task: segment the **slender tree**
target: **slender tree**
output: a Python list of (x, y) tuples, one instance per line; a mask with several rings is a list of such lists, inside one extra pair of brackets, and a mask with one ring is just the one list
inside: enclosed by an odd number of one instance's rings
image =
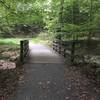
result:
[[(89, 16), (89, 20), (90, 26), (89, 26), (90, 28), (92, 24), (93, 14), (92, 16), (93, 12), (93, 0), (90, 0), (90, 7)], [(89, 29), (88, 41), (90, 42), (92, 33), (92, 31), (93, 30)]]
[(60, 8), (59, 17), (59, 21), (61, 25), (62, 28), (63, 25), (63, 19), (64, 7), (64, 0), (60, 0)]

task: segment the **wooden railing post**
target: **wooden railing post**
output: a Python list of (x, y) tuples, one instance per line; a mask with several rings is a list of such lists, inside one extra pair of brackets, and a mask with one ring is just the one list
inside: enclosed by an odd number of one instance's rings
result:
[(71, 62), (73, 63), (74, 62), (75, 54), (75, 41), (73, 41), (71, 47)]
[(66, 48), (65, 47), (63, 52), (65, 54), (62, 56), (66, 57)]
[(55, 50), (55, 41), (53, 41), (53, 50)]
[(24, 55), (23, 48), (23, 41), (20, 41), (20, 61), (23, 62), (23, 53)]
[(60, 40), (58, 46), (59, 50), (58, 51), (60, 55), (61, 53), (61, 42)]
[(23, 63), (24, 63), (25, 59), (29, 54), (29, 41), (27, 40), (23, 40), (21, 41), (20, 42), (20, 62)]

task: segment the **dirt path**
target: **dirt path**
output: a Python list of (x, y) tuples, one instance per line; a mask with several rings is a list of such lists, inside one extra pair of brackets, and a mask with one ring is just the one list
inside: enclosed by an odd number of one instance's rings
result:
[[(69, 66), (64, 63), (64, 59), (57, 54), (48, 47), (47, 47), (43, 45), (31, 45), (30, 47), (31, 51), (31, 55), (30, 59), (28, 63), (24, 65), (25, 71), (19, 82), (19, 85), (15, 94), (12, 98), (11, 100), (100, 100), (98, 91), (95, 92), (95, 88), (92, 83), (91, 85), (90, 85), (87, 80), (87, 78), (82, 76), (79, 72), (74, 69), (68, 68)], [(84, 81), (85, 83), (86, 84), (81, 84), (83, 83), (79, 81)], [(86, 88), (82, 90), (81, 88), (82, 88)], [(81, 77), (81, 80), (80, 79)], [(80, 90), (81, 89), (81, 92)]]
[[(24, 75), (23, 75), (18, 88), (16, 92), (16, 94), (12, 100), (65, 100), (66, 96), (67, 96), (66, 94), (72, 95), (71, 94), (71, 93), (67, 91), (68, 92), (66, 92), (64, 76), (64, 68), (65, 66), (63, 61), (64, 59), (62, 58), (57, 54), (50, 49), (50, 48), (43, 45), (31, 45), (30, 47), (31, 51), (31, 55), (30, 59), (28, 63), (24, 65), (25, 71)], [(68, 83), (69, 85), (71, 84), (69, 83)]]

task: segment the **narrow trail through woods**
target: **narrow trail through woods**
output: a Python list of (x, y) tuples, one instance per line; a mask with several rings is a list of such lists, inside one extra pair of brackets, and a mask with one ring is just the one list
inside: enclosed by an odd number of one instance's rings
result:
[[(27, 63), (23, 65), (25, 73), (24, 71), (24, 73), (21, 77), (19, 84), (14, 95), (11, 99), (12, 100), (100, 100), (98, 96), (99, 95), (98, 90), (95, 94), (94, 86), (88, 84), (90, 83), (86, 80), (88, 79), (84, 77), (74, 69), (73, 70), (69, 68), (70, 66), (65, 64), (64, 62), (64, 58), (59, 55), (56, 53), (50, 48), (44, 45), (38, 44), (31, 44), (30, 47), (30, 58)], [(87, 82), (87, 83), (84, 84), (80, 83), (80, 81)], [(78, 87), (78, 85), (81, 89), (82, 90), (75, 88), (75, 86)], [(91, 89), (90, 91), (88, 90)], [(80, 95), (79, 93), (80, 90)], [(90, 87), (92, 86), (92, 88)], [(82, 85), (84, 86), (81, 86)]]
[[(46, 46), (39, 44), (31, 44), (30, 47), (30, 60), (24, 65), (25, 71), (24, 75), (22, 80), (23, 80), (22, 84), (19, 85), (18, 90), (15, 95), (13, 99), (14, 100), (64, 100), (66, 96), (65, 82), (64, 77), (64, 59), (54, 52), (53, 50)], [(70, 83), (69, 84), (70, 86)]]

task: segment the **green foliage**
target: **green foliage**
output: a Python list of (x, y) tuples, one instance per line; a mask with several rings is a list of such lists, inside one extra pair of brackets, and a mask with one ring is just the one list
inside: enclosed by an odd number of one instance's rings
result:
[(16, 45), (15, 46), (19, 45), (20, 41), (21, 40), (23, 39), (16, 38), (12, 38), (8, 39), (10, 38), (3, 39), (5, 38), (0, 38), (0, 45), (5, 45), (3, 44), (8, 45), (14, 45), (12, 46)]
[(6, 33), (11, 32), (13, 27), (11, 27), (17, 24), (18, 25), (24, 24), (22, 25), (32, 25), (36, 26), (35, 25), (40, 27), (40, 28), (44, 27), (43, 16), (41, 3), (42, 5), (43, 1), (41, 0), (40, 1), (36, 0), (32, 1), (34, 0), (16, 0), (18, 1), (14, 0), (0, 0), (0, 33)]
[(0, 33), (4, 34), (11, 33), (15, 25), (25, 25), (38, 26), (38, 27), (43, 29), (43, 28), (50, 31), (58, 31), (58, 29), (61, 31), (65, 31), (71, 33), (76, 33), (74, 34), (81, 32), (81, 34), (84, 30), (84, 33), (90, 33), (90, 31), (94, 29), (95, 31), (96, 29), (100, 30), (99, 25), (100, 27), (100, 0), (0, 0)]
[[(95, 34), (95, 32), (97, 29), (99, 33), (100, 31), (100, 26), (99, 28), (100, 24), (100, 1), (98, 0), (60, 0), (58, 1), (52, 0), (51, 12), (48, 12), (49, 18), (47, 21), (46, 26), (49, 29), (53, 31), (56, 30), (58, 33), (58, 31), (63, 33), (64, 32), (77, 35), (78, 32), (78, 36), (83, 36), (83, 37), (87, 35), (87, 37), (90, 32), (91, 32)], [(63, 1), (65, 3), (61, 4), (63, 3), (59, 3)], [(60, 17), (61, 15), (62, 17), (62, 18)], [(70, 35), (68, 34), (67, 34), (66, 35)], [(62, 10), (61, 8), (62, 6)], [(66, 37), (68, 36), (64, 36)]]
[(64, 24), (64, 27), (63, 25), (62, 30), (66, 31), (67, 32), (75, 32), (79, 31), (80, 27), (78, 25), (70, 24)]

